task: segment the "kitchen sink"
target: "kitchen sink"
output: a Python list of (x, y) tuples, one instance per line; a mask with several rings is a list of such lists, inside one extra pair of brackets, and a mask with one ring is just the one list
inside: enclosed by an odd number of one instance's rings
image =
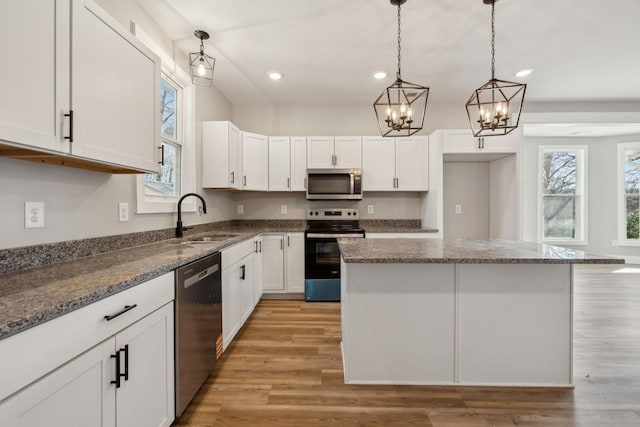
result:
[(237, 236), (237, 234), (217, 234), (211, 235), (203, 236), (195, 238), (189, 238), (186, 240), (181, 242), (182, 244), (211, 243), (226, 240)]

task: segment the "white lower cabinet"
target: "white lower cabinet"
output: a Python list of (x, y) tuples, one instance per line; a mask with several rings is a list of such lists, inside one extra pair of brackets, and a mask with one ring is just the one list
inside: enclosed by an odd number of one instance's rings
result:
[[(31, 347), (43, 358), (58, 359), (60, 352), (45, 350), (50, 346), (66, 346), (73, 349), (88, 336), (103, 340), (30, 383), (0, 403), (0, 425), (18, 427), (62, 426), (103, 427), (169, 427), (174, 419), (174, 325), (173, 300), (165, 304), (150, 313), (142, 299), (153, 300), (158, 297), (149, 293), (157, 290), (168, 297), (173, 287), (173, 272), (150, 281), (156, 287), (139, 290), (134, 288), (26, 331), (16, 340), (11, 340), (3, 350), (12, 355)], [(117, 306), (121, 308), (120, 300), (131, 301), (132, 309), (123, 311), (111, 321), (105, 319), (106, 315), (114, 314), (110, 300), (114, 299)], [(15, 369), (20, 370), (29, 365), (15, 361)], [(18, 372), (11, 375), (11, 379), (24, 375)], [(117, 333), (108, 336), (113, 328), (119, 329)], [(67, 326), (77, 324), (77, 331)]]
[(254, 238), (255, 256), (255, 260), (254, 264), (255, 266), (254, 289), (254, 301), (257, 306), (259, 301), (263, 294), (264, 289), (263, 274), (263, 268), (262, 245), (262, 236), (257, 236), (259, 237)]
[(93, 348), (0, 404), (0, 424), (4, 426), (21, 427), (60, 426), (105, 427), (115, 426), (115, 388), (110, 382), (114, 376), (113, 360), (109, 357), (114, 353), (115, 341), (111, 339)]
[(226, 349), (252, 312), (255, 307), (256, 253), (257, 249), (256, 240), (252, 239), (222, 250), (222, 303), (223, 325), (223, 349)]
[(290, 233), (263, 234), (263, 272), (264, 288), (265, 292), (282, 293), (295, 293), (304, 292), (304, 256), (305, 252), (304, 239), (304, 232)]

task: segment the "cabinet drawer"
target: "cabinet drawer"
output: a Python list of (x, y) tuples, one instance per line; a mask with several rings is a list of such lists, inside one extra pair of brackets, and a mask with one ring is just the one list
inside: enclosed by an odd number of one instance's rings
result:
[(223, 270), (231, 266), (252, 253), (255, 252), (255, 242), (253, 238), (246, 241), (239, 243), (228, 248), (223, 249), (221, 252), (222, 268)]
[[(164, 305), (174, 299), (174, 273), (170, 272), (52, 320), (0, 341), (0, 378), (0, 401), (66, 362)], [(125, 306), (136, 304), (135, 308), (131, 309), (109, 321), (104, 318), (122, 311)]]

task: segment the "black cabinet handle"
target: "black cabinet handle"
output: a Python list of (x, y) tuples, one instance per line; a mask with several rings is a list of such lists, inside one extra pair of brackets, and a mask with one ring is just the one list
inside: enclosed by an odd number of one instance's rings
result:
[(246, 267), (247, 266), (243, 265), (239, 268), (241, 268), (241, 275), (240, 279), (243, 280), (245, 280), (246, 274)]
[(231, 184), (234, 184), (235, 182), (235, 172), (231, 172)]
[(117, 385), (116, 386), (116, 388), (120, 388), (121, 384), (120, 377), (121, 377), (120, 370), (120, 350), (119, 350), (115, 352), (117, 353), (111, 355), (110, 358), (114, 358), (116, 359), (115, 364), (115, 380), (113, 380), (109, 383)]
[(64, 114), (65, 117), (69, 117), (69, 136), (64, 137), (64, 139), (69, 140), (69, 142), (74, 142), (73, 139), (73, 132), (74, 128), (73, 117), (74, 113), (71, 109), (68, 114)]
[(260, 241), (259, 244), (259, 252), (262, 253), (262, 241)]
[(164, 161), (165, 147), (163, 143), (160, 147), (158, 147), (161, 151), (161, 161), (157, 162), (160, 164), (163, 166), (164, 166)]
[(137, 307), (137, 303), (132, 305), (127, 305), (120, 311), (111, 315), (105, 315), (104, 318), (106, 321), (110, 321), (119, 316), (131, 310), (136, 307)]
[(121, 376), (124, 376), (125, 381), (128, 381), (129, 377), (129, 346), (128, 344), (123, 347), (125, 348), (120, 350), (124, 351), (125, 359), (124, 363), (125, 365), (124, 370), (125, 368), (124, 374), (121, 374)]
[(287, 236), (287, 247), (290, 247), (290, 236)]

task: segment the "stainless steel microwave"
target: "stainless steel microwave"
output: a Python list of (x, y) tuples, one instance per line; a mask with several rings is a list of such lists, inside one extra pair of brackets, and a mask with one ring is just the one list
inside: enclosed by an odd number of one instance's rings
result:
[(312, 200), (362, 200), (362, 178), (360, 169), (307, 169), (307, 199)]

